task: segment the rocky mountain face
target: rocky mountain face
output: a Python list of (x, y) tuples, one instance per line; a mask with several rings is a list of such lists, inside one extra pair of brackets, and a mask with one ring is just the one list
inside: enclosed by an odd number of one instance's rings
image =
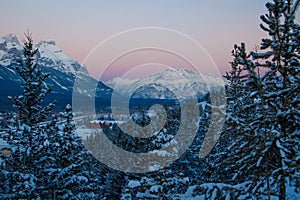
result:
[[(75, 78), (80, 79), (84, 86), (77, 93), (79, 99), (89, 98), (91, 93), (95, 91), (95, 85), (99, 85), (96, 89), (96, 104), (103, 106), (109, 106), (112, 93), (114, 89), (117, 95), (139, 99), (185, 99), (201, 97), (209, 91), (208, 86), (213, 87), (219, 87), (223, 85), (222, 79), (211, 75), (203, 75), (197, 72), (184, 69), (170, 69), (145, 77), (132, 79), (117, 77), (107, 82), (107, 86), (101, 82), (94, 79), (90, 76), (84, 66), (72, 58), (67, 55), (58, 47), (54, 41), (41, 41), (33, 46), (38, 49), (36, 56), (38, 65), (44, 72), (52, 74), (46, 82), (53, 91), (46, 100), (49, 101), (57, 100), (59, 109), (72, 102), (72, 95)], [(8, 101), (7, 96), (16, 96), (22, 92), (21, 86), (22, 82), (15, 70), (17, 64), (17, 60), (21, 58), (23, 48), (16, 36), (12, 34), (9, 34), (0, 38), (0, 103), (1, 101), (0, 110), (11, 110), (13, 105)]]
[[(37, 56), (37, 63), (44, 72), (52, 74), (46, 82), (53, 91), (46, 100), (49, 101), (57, 100), (59, 108), (64, 107), (67, 103), (71, 103), (74, 82), (76, 77), (85, 80), (85, 86), (86, 90), (80, 91), (84, 97), (91, 91), (97, 83), (97, 81), (88, 75), (88, 73), (84, 66), (72, 58), (67, 55), (57, 47), (54, 41), (41, 41), (33, 46), (38, 49)], [(17, 60), (21, 58), (23, 48), (16, 36), (12, 34), (9, 34), (0, 38), (0, 99), (1, 103), (0, 108), (2, 110), (11, 110), (12, 108), (10, 103), (7, 98), (7, 96), (15, 96), (23, 91), (21, 87), (22, 82), (15, 70), (17, 64)], [(98, 82), (96, 97), (109, 101), (112, 91), (112, 90), (101, 82)], [(77, 71), (81, 68), (80, 72)]]
[(153, 74), (149, 76), (138, 79), (133, 79), (117, 77), (105, 83), (121, 94), (125, 96), (130, 96), (134, 98), (143, 98), (166, 99), (184, 99), (197, 98), (202, 96), (208, 92), (210, 88), (220, 87), (224, 84), (221, 78), (211, 75), (203, 75), (195, 71), (186, 70), (181, 68), (177, 69), (170, 68), (164, 71), (157, 73)]

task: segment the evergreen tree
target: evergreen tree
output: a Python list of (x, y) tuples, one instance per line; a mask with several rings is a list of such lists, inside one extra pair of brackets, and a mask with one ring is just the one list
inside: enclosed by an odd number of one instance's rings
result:
[[(12, 124), (8, 127), (9, 137), (7, 141), (12, 150), (12, 154), (4, 159), (1, 170), (0, 179), (4, 185), (0, 190), (1, 198), (8, 199), (29, 199), (42, 198), (65, 199), (80, 199), (97, 198), (98, 180), (93, 174), (92, 159), (89, 153), (84, 147), (75, 131), (75, 125), (70, 104), (66, 107), (66, 111), (58, 115), (49, 116), (54, 105), (53, 103), (43, 107), (43, 101), (47, 94), (51, 91), (44, 81), (50, 76), (41, 71), (35, 60), (37, 50), (33, 50), (33, 42), (30, 34), (26, 34), (26, 39), (24, 42), (24, 54), (16, 70), (22, 79), (24, 91), (22, 95), (10, 99), (17, 111), (19, 117), (15, 120), (11, 120)], [(45, 121), (50, 119), (50, 123)]]
[(18, 67), (16, 67), (16, 70), (23, 82), (23, 87), (24, 89), (23, 94), (15, 97), (9, 97), (9, 98), (18, 112), (18, 119), (20, 122), (20, 124), (25, 124), (31, 127), (35, 127), (39, 123), (44, 121), (48, 116), (54, 106), (52, 103), (47, 106), (42, 106), (45, 97), (51, 90), (44, 81), (51, 75), (46, 73), (45, 73), (39, 68), (35, 58), (38, 49), (33, 49), (33, 42), (31, 33), (24, 34), (26, 38), (24, 41), (23, 58), (18, 61)]
[(273, 196), (277, 196), (281, 199), (286, 199), (286, 184), (299, 185), (299, 157), (300, 153), (299, 149), (300, 137), (299, 131), (300, 123), (300, 101), (299, 97), (300, 87), (300, 78), (299, 74), (300, 68), (300, 51), (299, 47), (300, 35), (300, 25), (295, 23), (295, 13), (299, 0), (295, 3), (291, 0), (274, 0), (266, 4), (269, 13), (260, 17), (264, 23), (261, 27), (264, 31), (267, 31), (271, 38), (263, 39), (260, 48), (260, 52), (254, 52), (246, 53), (245, 45), (236, 46), (233, 52), (234, 60), (231, 64), (233, 70), (225, 76), (229, 82), (227, 87), (228, 103), (228, 114), (226, 130), (227, 138), (232, 138), (232, 142), (230, 146), (226, 151), (227, 157), (224, 162), (227, 166), (225, 169), (227, 173), (232, 174), (232, 179), (225, 180), (230, 184), (235, 185), (247, 182), (242, 193), (251, 194), (253, 198), (259, 198), (258, 195)]
[(8, 130), (10, 136), (6, 142), (12, 147), (12, 154), (4, 159), (5, 166), (4, 167), (1, 174), (1, 178), (4, 178), (5, 186), (2, 192), (13, 198), (36, 198), (38, 195), (38, 186), (37, 184), (40, 173), (40, 161), (43, 160), (43, 142), (47, 137), (47, 136), (42, 128), (39, 124), (47, 119), (47, 117), (54, 105), (53, 103), (46, 106), (41, 106), (46, 95), (51, 91), (44, 82), (50, 75), (43, 73), (36, 63), (35, 57), (37, 50), (33, 50), (33, 42), (31, 34), (27, 33), (25, 36), (23, 53), (23, 57), (18, 61), (19, 65), (16, 70), (23, 82), (24, 94), (14, 97), (9, 97), (17, 111), (18, 117), (16, 121), (12, 120)]
[(49, 141), (50, 156), (53, 160), (46, 170), (48, 174), (47, 179), (47, 187), (51, 188), (53, 196), (53, 198), (62, 199), (83, 198), (81, 199), (90, 198), (95, 198), (99, 189), (98, 180), (95, 176), (93, 167), (92, 166), (93, 161), (91, 156), (82, 143), (80, 138), (76, 133), (71, 106), (67, 104), (65, 112), (61, 113), (58, 118), (54, 117), (48, 129)]

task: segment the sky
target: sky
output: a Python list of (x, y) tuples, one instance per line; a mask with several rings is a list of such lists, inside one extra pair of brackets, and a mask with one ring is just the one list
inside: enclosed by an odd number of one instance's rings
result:
[[(66, 54), (72, 57), (81, 63), (87, 60), (87, 57), (96, 46), (111, 36), (127, 30), (145, 27), (158, 27), (175, 30), (192, 38), (200, 44), (210, 56), (216, 65), (221, 74), (229, 69), (229, 63), (231, 60), (231, 51), (235, 43), (246, 42), (248, 50), (253, 50), (260, 42), (260, 38), (267, 36), (259, 27), (260, 19), (258, 17), (266, 12), (265, 4), (267, 0), (189, 0), (185, 1), (173, 0), (132, 0), (120, 1), (112, 0), (108, 1), (100, 0), (54, 0), (50, 1), (30, 0), (25, 1), (17, 0), (1, 0), (0, 25), (1, 25), (0, 36), (10, 33), (16, 34), (20, 39), (24, 38), (23, 33), (29, 29), (33, 35), (33, 39), (37, 42), (41, 40), (55, 40), (57, 46), (63, 50)], [(131, 55), (122, 62), (115, 62), (119, 64), (105, 76), (108, 78), (124, 73), (129, 70), (131, 66), (144, 63), (134, 63), (141, 52), (137, 52), (137, 56)], [(170, 67), (179, 67), (172, 60), (176, 60), (169, 55), (163, 56), (158, 52), (151, 53), (147, 52), (153, 56), (147, 57), (147, 62), (151, 62), (151, 58), (157, 58), (157, 56), (162, 56), (161, 60), (169, 60), (162, 64), (174, 65)], [(97, 77), (97, 67), (101, 67), (101, 63), (94, 63), (87, 66), (91, 74)], [(156, 59), (153, 60), (157, 63), (161, 61)], [(204, 72), (210, 73), (209, 69)], [(178, 61), (179, 65), (183, 64)]]

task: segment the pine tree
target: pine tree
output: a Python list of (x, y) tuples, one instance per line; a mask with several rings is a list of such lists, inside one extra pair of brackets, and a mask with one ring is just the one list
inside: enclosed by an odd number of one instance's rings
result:
[(47, 170), (49, 174), (47, 187), (50, 187), (53, 193), (53, 198), (63, 199), (78, 198), (86, 199), (87, 198), (96, 198), (99, 189), (98, 180), (95, 176), (93, 166), (93, 161), (91, 156), (85, 148), (76, 132), (71, 106), (67, 104), (65, 112), (60, 113), (59, 118), (55, 117), (49, 127), (49, 149), (51, 149), (51, 155), (50, 157), (54, 159), (52, 163)]
[(299, 48), (300, 34), (300, 25), (295, 23), (295, 13), (299, 0), (295, 4), (290, 0), (275, 0), (266, 4), (269, 13), (260, 17), (265, 24), (260, 27), (272, 37), (263, 39), (260, 48), (260, 52), (254, 52), (246, 53), (245, 45), (236, 46), (233, 52), (234, 60), (231, 64), (233, 70), (225, 76), (229, 82), (227, 89), (228, 99), (228, 108), (229, 114), (227, 120), (227, 129), (226, 133), (228, 137), (232, 137), (232, 143), (227, 150), (227, 159), (224, 160), (227, 165), (226, 172), (232, 174), (232, 179), (227, 181), (234, 186), (251, 180), (251, 184), (244, 188), (244, 193), (252, 194), (253, 199), (260, 195), (273, 196), (277, 196), (281, 199), (286, 199), (286, 187), (288, 183), (294, 185), (299, 184), (299, 157), (300, 153), (299, 149), (300, 137), (299, 131), (300, 123), (299, 117), (300, 113), (300, 101), (299, 97), (300, 87), (300, 78), (299, 74), (300, 68), (300, 53)]
[[(12, 149), (12, 154), (4, 159), (1, 170), (0, 179), (4, 186), (0, 190), (1, 198), (13, 199), (33, 199), (38, 198), (69, 199), (73, 198), (84, 199), (97, 198), (98, 186), (98, 180), (93, 173), (92, 158), (89, 153), (84, 147), (79, 137), (76, 133), (71, 106), (66, 106), (66, 111), (58, 115), (53, 115), (51, 120), (50, 114), (54, 104), (43, 106), (43, 101), (47, 94), (51, 91), (44, 81), (50, 76), (41, 71), (35, 60), (35, 55), (38, 51), (33, 49), (33, 42), (30, 34), (26, 34), (26, 39), (24, 42), (24, 55), (16, 70), (19, 74), (23, 81), (23, 86), (24, 90), (23, 94), (13, 98), (10, 98), (18, 114), (18, 118), (12, 122), (8, 128), (10, 136), (7, 141)], [(45, 121), (50, 119), (50, 122)]]
[(12, 154), (4, 159), (5, 165), (2, 171), (1, 178), (4, 178), (6, 184), (3, 192), (11, 195), (12, 198), (36, 198), (38, 195), (38, 187), (37, 183), (40, 172), (40, 162), (43, 158), (43, 142), (47, 136), (44, 131), (39, 125), (40, 123), (45, 121), (55, 104), (52, 103), (46, 106), (41, 106), (46, 95), (51, 91), (44, 82), (50, 75), (43, 73), (37, 64), (35, 56), (37, 52), (37, 49), (33, 50), (33, 42), (31, 34), (27, 33), (25, 36), (23, 53), (23, 57), (18, 62), (19, 66), (15, 69), (23, 82), (24, 94), (14, 97), (9, 97), (19, 116), (15, 122), (13, 119), (11, 125), (8, 130), (10, 136), (7, 141), (12, 149)]
[(18, 118), (21, 124), (25, 124), (31, 127), (35, 127), (39, 123), (44, 121), (48, 116), (54, 106), (52, 103), (47, 106), (41, 106), (46, 96), (52, 90), (43, 82), (51, 75), (45, 73), (39, 68), (35, 57), (38, 49), (33, 49), (33, 42), (31, 33), (25, 34), (26, 40), (24, 40), (23, 59), (18, 60), (18, 67), (16, 67), (16, 70), (23, 82), (23, 87), (24, 89), (23, 94), (16, 97), (9, 97), (9, 98), (18, 112)]

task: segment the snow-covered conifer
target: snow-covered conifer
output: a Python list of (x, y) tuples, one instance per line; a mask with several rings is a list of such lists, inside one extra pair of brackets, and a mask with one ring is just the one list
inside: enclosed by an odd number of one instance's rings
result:
[(266, 4), (269, 13), (260, 17), (264, 23), (260, 27), (269, 34), (270, 38), (261, 39), (262, 41), (259, 52), (252, 52), (248, 55), (245, 49), (245, 45), (236, 46), (233, 52), (234, 60), (232, 63), (232, 70), (226, 77), (230, 83), (227, 88), (228, 100), (228, 109), (227, 126), (226, 134), (232, 138), (231, 144), (226, 151), (227, 157), (224, 162), (227, 164), (226, 172), (232, 174), (232, 179), (227, 181), (234, 185), (251, 180), (251, 184), (244, 188), (244, 193), (251, 194), (256, 198), (260, 195), (264, 196), (277, 196), (282, 199), (286, 199), (286, 186), (299, 184), (299, 157), (300, 153), (299, 148), (300, 137), (299, 130), (300, 124), (299, 117), (300, 103), (299, 99), (300, 85), (299, 73), (300, 67), (299, 35), (300, 29), (300, 25), (295, 23), (295, 10), (299, 1), (295, 3), (291, 0), (274, 0)]

